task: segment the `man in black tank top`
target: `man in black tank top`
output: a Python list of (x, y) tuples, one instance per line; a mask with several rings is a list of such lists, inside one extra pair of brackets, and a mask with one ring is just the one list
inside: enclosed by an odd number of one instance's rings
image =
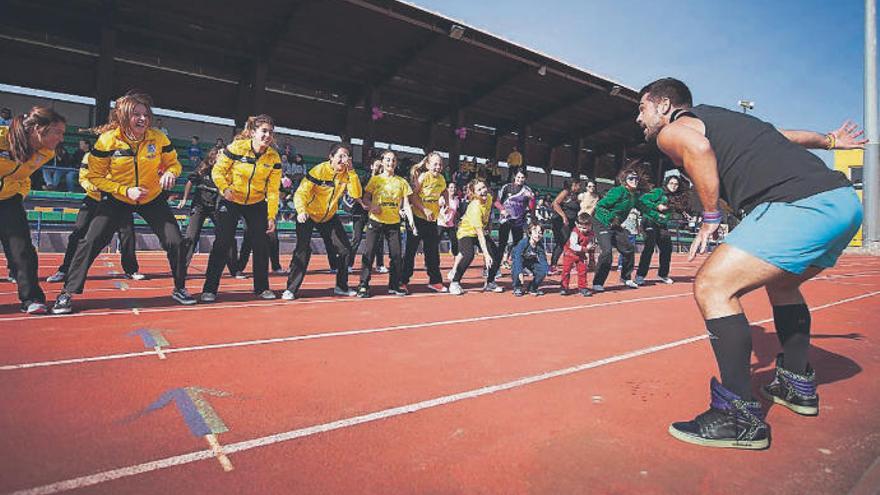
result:
[(703, 315), (722, 380), (711, 379), (711, 408), (690, 421), (673, 423), (668, 430), (676, 439), (704, 446), (761, 449), (769, 446), (769, 432), (760, 403), (752, 398), (750, 380), (751, 332), (738, 298), (750, 291), (764, 286), (773, 307), (774, 323), (783, 351), (777, 358), (775, 380), (760, 390), (769, 399), (803, 415), (818, 415), (815, 373), (807, 361), (810, 331), (810, 314), (798, 286), (833, 264), (861, 225), (862, 207), (848, 180), (806, 149), (862, 149), (865, 142), (855, 124), (849, 122), (827, 135), (814, 132), (780, 130), (754, 117), (717, 107), (692, 104), (691, 92), (683, 82), (666, 77), (650, 84), (641, 90), (637, 123), (643, 128), (646, 139), (653, 142), (691, 178), (703, 207), (703, 222), (690, 250), (689, 260), (703, 253), (722, 221), (718, 200), (724, 200), (737, 214), (745, 215), (740, 224), (709, 257), (698, 272), (694, 285), (695, 298)]

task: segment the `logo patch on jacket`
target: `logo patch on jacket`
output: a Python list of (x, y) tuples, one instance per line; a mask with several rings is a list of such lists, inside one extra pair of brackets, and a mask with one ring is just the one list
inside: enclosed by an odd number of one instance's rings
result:
[(151, 143), (147, 145), (147, 158), (151, 159), (156, 157), (156, 145), (153, 143)]

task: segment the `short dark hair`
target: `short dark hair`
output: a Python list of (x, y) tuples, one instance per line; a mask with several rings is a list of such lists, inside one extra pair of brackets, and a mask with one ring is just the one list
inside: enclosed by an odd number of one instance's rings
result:
[(591, 225), (592, 216), (588, 213), (586, 212), (580, 212), (577, 217), (576, 222), (576, 223), (584, 225)]
[(639, 94), (640, 101), (644, 95), (649, 94), (649, 99), (656, 101), (662, 98), (668, 98), (674, 107), (678, 107), (685, 106), (689, 107), (693, 105), (693, 101), (691, 92), (687, 86), (682, 81), (672, 78), (667, 77), (655, 81), (642, 88)]

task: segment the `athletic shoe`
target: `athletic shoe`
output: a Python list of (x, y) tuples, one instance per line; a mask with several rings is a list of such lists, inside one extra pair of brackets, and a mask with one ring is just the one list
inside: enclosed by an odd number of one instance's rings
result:
[(673, 284), (674, 282), (674, 280), (669, 277), (659, 277), (659, 280), (665, 284)]
[(131, 273), (126, 273), (123, 278), (134, 280), (142, 280), (146, 279), (146, 276), (138, 272), (135, 272)]
[(488, 282), (484, 285), (483, 290), (485, 292), (490, 292), (499, 293), (503, 292), (503, 288), (499, 286), (494, 282)]
[(258, 298), (264, 300), (272, 300), (276, 299), (276, 296), (274, 292), (269, 289), (266, 289), (258, 294)]
[(804, 374), (798, 374), (782, 368), (783, 354), (778, 354), (776, 360), (776, 372), (774, 380), (760, 389), (764, 397), (776, 403), (784, 406), (798, 414), (810, 416), (818, 415), (819, 409), (819, 398), (816, 391), (815, 372), (808, 364)]
[(285, 290), (282, 295), (282, 299), (287, 301), (294, 300), (296, 299), (296, 295), (291, 291), (289, 290)]
[(338, 287), (334, 287), (333, 291), (334, 295), (342, 296), (353, 297), (357, 295), (357, 291), (350, 289), (343, 289)]
[(57, 271), (57, 272), (50, 276), (46, 279), (46, 282), (50, 283), (63, 282), (66, 276), (66, 273), (61, 271)]
[(234, 275), (235, 280), (236, 279), (246, 279), (247, 277), (243, 272), (239, 271)]
[(426, 287), (430, 290), (437, 293), (447, 293), (448, 289), (441, 283), (436, 283), (438, 284), (430, 284)]
[(200, 301), (203, 302), (207, 303), (211, 303), (216, 301), (216, 293), (204, 292), (200, 294)]
[(562, 296), (566, 296), (571, 295), (571, 291), (570, 293), (569, 290), (565, 288), (561, 288), (559, 294)]
[(592, 291), (595, 293), (600, 293), (605, 291), (604, 286), (602, 285), (593, 285)]
[(525, 293), (521, 287), (518, 287), (514, 289), (513, 294), (514, 296), (519, 297), (525, 296), (524, 295)]
[(27, 301), (21, 304), (21, 312), (33, 315), (40, 314), (46, 314), (48, 311), (46, 304), (42, 302), (38, 301)]
[(627, 287), (633, 289), (638, 289), (639, 285), (635, 282), (631, 280), (626, 280), (622, 283)]
[(541, 290), (538, 288), (532, 288), (530, 289), (529, 290), (529, 294), (531, 294), (533, 296), (543, 296), (545, 293)]
[(399, 286), (399, 290), (404, 292), (408, 295), (410, 292), (408, 289), (408, 284), (406, 283), (400, 283)]
[(276, 269), (273, 269), (272, 272), (277, 275), (284, 275), (288, 273), (286, 269), (280, 268)]
[(711, 395), (710, 408), (690, 421), (673, 423), (668, 430), (673, 437), (685, 442), (708, 447), (751, 449), (764, 449), (770, 446), (770, 428), (764, 421), (764, 414), (759, 401), (746, 401), (724, 387), (713, 377), (710, 383)]
[(452, 282), (455, 276), (455, 270), (450, 270), (447, 274), (447, 280), (451, 282)]
[(72, 312), (72, 297), (69, 293), (62, 291), (57, 298), (52, 310), (51, 309), (52, 314), (67, 314)]
[(197, 303), (197, 301), (184, 287), (179, 289), (175, 289), (172, 293), (172, 298), (179, 303), (185, 305), (192, 305)]
[(387, 291), (389, 295), (404, 296), (410, 295), (409, 294), (404, 285), (401, 285), (401, 287), (396, 289), (390, 287)]
[(591, 291), (588, 289), (584, 288), (579, 291), (580, 295), (584, 297), (590, 297), (593, 295)]
[(645, 278), (641, 276), (637, 276), (635, 279), (635, 283), (640, 286), (644, 284), (645, 280)]
[(449, 288), (449, 292), (454, 295), (463, 295), (465, 291), (464, 290), (458, 282), (451, 282)]
[(362, 298), (370, 298), (371, 296), (369, 289), (369, 287), (365, 286), (360, 286), (357, 290), (357, 297)]
[(7, 281), (13, 284), (17, 284), (17, 280), (16, 278), (12, 276), (8, 276), (7, 279)]
[(335, 268), (332, 268), (327, 271), (331, 274), (337, 274), (338, 272), (339, 271)]
[(378, 266), (375, 270), (379, 273), (385, 274), (389, 273), (389, 269), (387, 267), (383, 266)]

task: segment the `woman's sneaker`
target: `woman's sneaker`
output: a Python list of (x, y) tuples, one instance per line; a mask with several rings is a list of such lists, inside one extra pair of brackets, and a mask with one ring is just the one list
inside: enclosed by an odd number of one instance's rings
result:
[(216, 293), (204, 292), (200, 294), (200, 301), (203, 302), (208, 303), (212, 303), (216, 301)]
[(258, 294), (258, 298), (264, 300), (272, 300), (276, 299), (276, 295), (275, 294), (272, 290), (268, 289), (267, 289), (265, 290), (264, 290)]
[(819, 398), (816, 391), (815, 372), (808, 364), (804, 374), (798, 374), (782, 368), (783, 354), (778, 354), (776, 360), (776, 374), (774, 380), (760, 389), (763, 396), (769, 400), (784, 406), (798, 414), (810, 416), (818, 415), (819, 409)]
[(334, 295), (353, 297), (357, 295), (357, 291), (350, 289), (343, 289), (338, 287), (334, 287), (333, 291)]
[(181, 304), (186, 305), (193, 305), (197, 303), (197, 301), (184, 287), (179, 289), (174, 289), (171, 296), (176, 301)]
[(503, 292), (503, 288), (499, 286), (494, 282), (488, 282), (484, 285), (483, 290), (485, 292), (490, 292), (499, 293)]
[(633, 289), (637, 289), (640, 287), (637, 283), (632, 280), (626, 280), (622, 283), (627, 287)]
[(50, 283), (63, 282), (66, 276), (66, 273), (61, 271), (57, 271), (57, 272), (50, 276), (46, 279), (46, 282)]
[(46, 314), (48, 311), (46, 304), (42, 302), (38, 301), (24, 301), (21, 306), (21, 312), (33, 315), (42, 314)]
[(62, 291), (57, 298), (52, 310), (51, 309), (52, 314), (68, 314), (72, 312), (72, 296), (68, 293)]
[(384, 266), (378, 266), (375, 270), (379, 273), (385, 274), (389, 273), (389, 269), (383, 265)]
[(139, 272), (134, 272), (132, 273), (127, 273), (124, 275), (124, 279), (125, 278), (133, 280), (142, 280), (147, 279), (145, 275)]
[(544, 292), (538, 288), (530, 288), (528, 293), (534, 296), (543, 296), (544, 294)]
[(673, 284), (674, 282), (674, 280), (669, 277), (659, 277), (659, 280), (665, 284)]
[(368, 286), (360, 286), (357, 291), (357, 297), (362, 298), (370, 298), (371, 296)]
[(450, 294), (455, 295), (462, 295), (464, 294), (464, 290), (458, 282), (451, 282), (449, 288)]
[(296, 296), (293, 292), (289, 290), (285, 290), (282, 295), (282, 300), (290, 301), (291, 300), (295, 300)]
[(636, 284), (640, 286), (644, 284), (645, 280), (646, 279), (642, 276), (636, 276), (635, 281)]
[(602, 285), (593, 285), (592, 291), (595, 293), (600, 293), (605, 291), (604, 286)]
[(438, 284), (430, 284), (426, 287), (430, 290), (436, 293), (447, 293), (448, 289), (441, 283), (436, 283)]
[(514, 288), (513, 295), (517, 297), (521, 297), (524, 296), (525, 292), (524, 291), (521, 287)]
[(580, 290), (580, 295), (584, 297), (590, 297), (592, 296), (592, 292), (588, 289), (585, 288)]

